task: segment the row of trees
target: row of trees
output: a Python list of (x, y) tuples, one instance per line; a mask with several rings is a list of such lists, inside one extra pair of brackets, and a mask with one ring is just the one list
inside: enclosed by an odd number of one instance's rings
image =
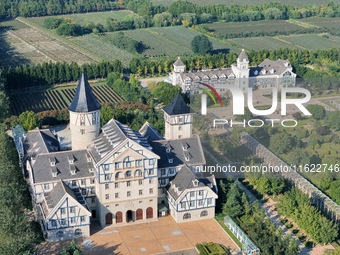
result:
[(77, 81), (82, 70), (86, 71), (87, 75), (89, 79), (106, 78), (109, 73), (114, 72), (122, 72), (123, 68), (122, 64), (118, 59), (113, 61), (104, 61), (99, 63), (87, 64), (80, 66), (76, 63), (47, 63), (27, 66), (29, 65), (18, 66), (15, 68), (10, 68), (5, 71), (5, 75), (7, 79), (5, 88), (8, 90), (24, 89), (43, 85), (54, 84)]
[(257, 202), (251, 203), (245, 193), (240, 187), (238, 180), (234, 181), (230, 179), (225, 180), (220, 180), (219, 185), (219, 199), (218, 201), (222, 207), (216, 207), (217, 211), (222, 209), (222, 213), (235, 219), (251, 240), (253, 240), (256, 246), (260, 248), (262, 254), (269, 255), (273, 254), (284, 255), (295, 255), (299, 254), (299, 249), (297, 245), (296, 240), (284, 235), (279, 229), (278, 231), (266, 216), (263, 208), (261, 208)]
[(299, 226), (302, 229), (316, 242), (325, 244), (334, 241), (338, 236), (338, 228), (336, 224), (329, 220), (318, 211), (316, 207), (312, 206), (307, 196), (297, 189), (293, 188), (293, 189), (285, 193), (284, 196), (280, 197), (280, 201), (277, 206), (279, 213), (288, 217), (294, 220)]
[(34, 248), (34, 244), (42, 240), (42, 236), (39, 224), (37, 222), (29, 222), (26, 208), (31, 208), (31, 201), (26, 184), (23, 178), (21, 170), (18, 163), (18, 155), (12, 139), (3, 132), (1, 132), (0, 135), (0, 213), (0, 254), (16, 255), (19, 254), (31, 254)]

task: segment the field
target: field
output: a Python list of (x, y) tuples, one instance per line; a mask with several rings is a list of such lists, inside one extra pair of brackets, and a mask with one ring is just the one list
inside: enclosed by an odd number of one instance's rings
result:
[(302, 19), (301, 21), (305, 23), (313, 25), (319, 27), (324, 27), (332, 29), (340, 29), (340, 18), (325, 18), (314, 17), (310, 18)]
[[(65, 108), (69, 106), (73, 97), (75, 93), (76, 86), (72, 85), (73, 86), (56, 86), (50, 89), (43, 90), (38, 92), (34, 91), (27, 91), (18, 93), (14, 93), (10, 95), (11, 104), (11, 108), (12, 114), (18, 115), (22, 112), (27, 110), (31, 110), (35, 112), (38, 112), (46, 110), (59, 110)], [(97, 83), (92, 86), (93, 91), (96, 97), (101, 104), (109, 102), (118, 102), (123, 101), (123, 98), (120, 96), (113, 90), (104, 83)]]
[[(84, 26), (92, 22), (95, 24), (99, 24), (100, 23), (104, 25), (105, 25), (106, 21), (108, 18), (112, 18), (118, 20), (118, 21), (122, 20), (128, 16), (138, 15), (128, 11), (109, 11), (107, 12), (96, 12), (80, 14), (58, 15), (52, 17), (61, 18), (69, 18), (76, 22), (77, 23)], [(34, 17), (30, 19), (41, 26), (43, 26), (45, 20), (49, 17)]]
[(262, 21), (240, 22), (220, 22), (205, 24), (211, 32), (213, 32), (217, 35), (225, 36), (227, 32), (228, 33), (237, 33), (244, 32), (242, 33), (257, 32), (289, 32), (297, 30), (303, 28), (296, 24), (290, 23), (284, 20), (274, 20), (272, 21)]
[[(261, 5), (266, 4), (269, 2), (266, 0), (246, 0), (242, 1), (234, 0), (229, 1), (221, 0), (208, 0), (210, 1), (202, 0), (187, 0), (190, 2), (200, 5), (214, 5), (218, 4), (237, 5)], [(318, 5), (323, 4), (327, 4), (330, 2), (327, 0), (300, 0), (296, 1), (292, 0), (278, 0), (270, 2), (277, 2), (283, 4), (297, 6), (311, 5), (315, 4)], [(163, 5), (167, 6), (177, 1), (178, 0), (151, 0), (152, 3), (156, 5)], [(333, 2), (338, 3), (340, 3), (340, 0), (333, 0)]]
[(275, 37), (260, 37), (246, 38), (228, 39), (227, 41), (236, 47), (243, 48), (248, 50), (255, 49), (253, 50), (266, 49), (273, 49), (271, 50), (282, 48), (296, 48), (312, 50), (320, 49), (324, 49), (339, 48), (340, 44), (340, 37), (333, 36), (329, 35), (307, 34), (305, 35), (279, 36)]
[[(150, 57), (155, 57), (164, 55), (168, 56), (173, 55), (179, 55), (192, 54), (191, 46), (191, 42), (194, 37), (201, 34), (191, 29), (180, 26), (175, 27), (152, 28), (146, 29), (134, 30), (126, 31), (125, 33), (133, 38), (138, 41), (142, 41), (145, 45), (149, 47), (142, 55)], [(227, 51), (230, 47), (229, 45), (214, 38), (210, 38), (213, 45), (214, 50), (219, 51)], [(238, 49), (230, 49), (233, 50), (238, 52)]]
[(54, 62), (60, 61), (61, 62), (70, 62), (74, 61), (80, 64), (94, 62), (96, 61), (87, 55), (84, 54), (67, 44), (49, 35), (38, 29), (35, 29), (17, 20), (9, 22), (0, 22), (0, 58), (1, 60), (0, 65), (5, 66), (13, 66), (25, 64), (36, 64), (53, 61)]

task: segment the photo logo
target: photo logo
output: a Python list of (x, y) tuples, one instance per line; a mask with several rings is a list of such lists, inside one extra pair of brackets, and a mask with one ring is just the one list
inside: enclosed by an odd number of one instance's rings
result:
[[(312, 115), (303, 104), (309, 102), (311, 98), (311, 94), (309, 90), (299, 87), (283, 87), (279, 92), (277, 87), (272, 87), (271, 100), (271, 105), (269, 109), (259, 110), (254, 107), (253, 98), (253, 88), (249, 87), (245, 90), (242, 90), (235, 86), (230, 85), (224, 87), (231, 93), (232, 99), (232, 116), (245, 115), (245, 94), (247, 97), (247, 107), (254, 116), (267, 116), (272, 114), (278, 110), (278, 106), (280, 102), (280, 116), (287, 116), (287, 105), (293, 105), (306, 116), (310, 116)], [(208, 84), (199, 82), (199, 84), (205, 86), (201, 88), (203, 92), (201, 95), (201, 115), (207, 115), (207, 96), (208, 94), (215, 104), (217, 103), (215, 97), (218, 99), (220, 106), (223, 106), (222, 100), (215, 88)], [(224, 119), (215, 119), (213, 126), (226, 124), (230, 124), (231, 121)], [(262, 124), (254, 125), (249, 124), (249, 126), (258, 127), (263, 126), (264, 120), (259, 119), (248, 120), (249, 123), (262, 122)], [(281, 122), (293, 121), (295, 125), (286, 127), (292, 127), (297, 125), (297, 121), (292, 119), (288, 119)], [(290, 98), (295, 94), (303, 95), (298, 98)], [(271, 121), (274, 124), (274, 120), (269, 119), (264, 121)], [(281, 99), (279, 103), (278, 95), (280, 95)]]

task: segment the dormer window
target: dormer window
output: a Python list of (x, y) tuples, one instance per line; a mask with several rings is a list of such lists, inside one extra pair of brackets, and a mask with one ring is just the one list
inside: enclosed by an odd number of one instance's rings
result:
[(289, 67), (289, 62), (285, 62), (284, 65), (285, 67)]
[(91, 162), (92, 160), (90, 154), (86, 154), (87, 162)]
[(76, 167), (73, 165), (71, 165), (70, 168), (71, 175), (75, 175), (76, 171)]
[(274, 68), (273, 70), (272, 68), (270, 71), (271, 74), (274, 74), (275, 72)]
[(186, 161), (190, 161), (191, 157), (192, 157), (191, 154), (186, 151), (184, 153), (185, 159)]
[(193, 181), (193, 186), (197, 187), (199, 183), (200, 182), (196, 179), (194, 180)]
[(52, 176), (55, 177), (57, 177), (58, 171), (56, 167), (52, 167), (51, 172), (52, 172)]
[(266, 74), (267, 71), (264, 69), (260, 72), (263, 74)]
[(51, 166), (55, 166), (56, 164), (56, 159), (53, 157), (52, 157), (49, 159), (50, 163)]
[(186, 142), (182, 142), (184, 143), (181, 143), (183, 151), (187, 151), (189, 147), (189, 146)]
[(259, 70), (255, 70), (254, 73), (255, 76), (257, 76), (259, 72), (257, 71)]
[(173, 159), (172, 158), (168, 160), (170, 162), (168, 163), (173, 163)]
[(74, 164), (74, 156), (73, 155), (69, 155), (68, 158), (69, 164)]

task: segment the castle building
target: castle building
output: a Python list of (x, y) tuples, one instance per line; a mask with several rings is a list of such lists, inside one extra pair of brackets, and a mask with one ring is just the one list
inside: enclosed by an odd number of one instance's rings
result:
[(199, 137), (192, 134), (192, 124), (193, 112), (185, 103), (181, 96), (177, 95), (173, 101), (163, 109), (166, 129), (165, 138), (147, 122), (143, 126), (138, 132), (113, 119), (100, 128), (100, 105), (94, 95), (84, 73), (80, 78), (73, 101), (69, 107), (72, 150), (60, 150), (59, 141), (55, 134), (48, 129), (35, 129), (26, 134), (20, 150), (24, 152), (23, 161), (28, 179), (37, 217), (41, 224), (46, 240), (55, 241), (89, 236), (91, 223), (97, 220), (103, 228), (110, 225), (118, 226), (156, 220), (160, 217), (169, 214), (178, 222), (210, 218), (214, 217), (215, 204), (217, 190), (214, 176), (202, 177), (195, 172), (197, 166), (201, 167), (206, 163)]
[(188, 72), (185, 71), (186, 67), (179, 57), (173, 64), (173, 70), (169, 75), (169, 82), (173, 85), (178, 85), (182, 88), (182, 92), (194, 94), (199, 93), (200, 83), (206, 83), (214, 87), (218, 92), (222, 92), (226, 91), (228, 86), (236, 86), (246, 92), (248, 88), (252, 88), (253, 90), (271, 88), (275, 87), (279, 89), (286, 87), (291, 87), (296, 85), (296, 75), (293, 71), (291, 64), (288, 60), (273, 60), (265, 59), (262, 63), (257, 66), (249, 66), (249, 59), (243, 48), (237, 59), (237, 63), (232, 65), (230, 68), (210, 69)]

